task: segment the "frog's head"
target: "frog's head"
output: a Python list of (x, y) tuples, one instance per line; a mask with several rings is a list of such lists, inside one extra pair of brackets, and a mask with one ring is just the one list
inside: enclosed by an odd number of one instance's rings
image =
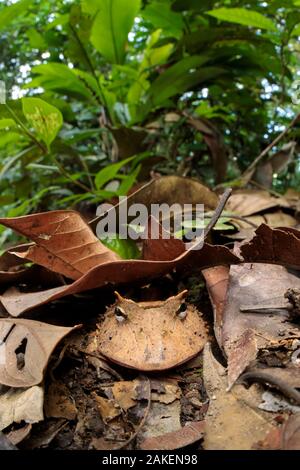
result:
[(125, 298), (116, 291), (115, 292), (116, 298), (116, 302), (114, 305), (114, 312), (115, 318), (118, 323), (123, 323), (128, 320), (134, 315), (144, 309), (154, 308), (161, 309), (163, 313), (171, 314), (176, 318), (183, 320), (187, 317), (188, 306), (185, 300), (188, 292), (189, 291), (185, 290), (175, 296), (169, 297), (166, 301), (143, 302), (134, 302), (133, 300)]

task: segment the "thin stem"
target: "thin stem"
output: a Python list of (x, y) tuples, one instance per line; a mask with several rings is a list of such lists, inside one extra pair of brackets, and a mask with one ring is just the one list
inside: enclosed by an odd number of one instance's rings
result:
[(91, 191), (93, 194), (93, 191), (84, 184), (79, 181), (73, 179), (72, 177), (65, 169), (53, 154), (51, 156), (54, 162), (62, 174), (64, 176), (68, 179), (75, 185), (76, 185), (82, 189), (86, 192), (90, 193)]
[(76, 29), (71, 25), (70, 24), (70, 28), (86, 60), (88, 67), (93, 77), (96, 81), (99, 92), (102, 102), (97, 99), (98, 102), (101, 106), (104, 105), (106, 109), (105, 110), (109, 116), (109, 117), (111, 121), (111, 118), (109, 114), (109, 110), (107, 102), (101, 86), (100, 84), (94, 68), (88, 53), (85, 47), (77, 33)]
[(37, 140), (35, 136), (31, 132), (23, 123), (16, 114), (9, 106), (9, 105), (5, 103), (5, 106), (14, 119), (18, 124), (26, 135), (41, 149), (44, 154), (47, 153), (47, 150), (41, 142)]
[(244, 183), (244, 184), (248, 183), (252, 176), (252, 175), (258, 164), (269, 152), (288, 132), (300, 119), (300, 113), (298, 113), (286, 128), (261, 152), (242, 175), (242, 179)]

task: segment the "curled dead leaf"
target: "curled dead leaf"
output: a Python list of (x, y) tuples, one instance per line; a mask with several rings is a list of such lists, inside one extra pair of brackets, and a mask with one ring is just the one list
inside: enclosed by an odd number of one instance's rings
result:
[(51, 355), (56, 346), (63, 338), (77, 327), (69, 328), (56, 326), (31, 320), (19, 319), (15, 320), (11, 319), (0, 319), (0, 383), (12, 387), (28, 387), (39, 384), (43, 380), (43, 376), (48, 362)]
[(89, 227), (77, 212), (73, 211), (51, 211), (47, 212), (14, 218), (1, 218), (0, 223), (10, 228), (34, 241), (36, 243), (28, 245), (28, 249), (23, 252), (11, 252), (16, 256), (28, 259), (51, 270), (62, 274), (71, 279), (77, 279), (94, 267), (104, 263), (110, 262), (119, 259), (117, 255), (102, 244), (93, 233)]

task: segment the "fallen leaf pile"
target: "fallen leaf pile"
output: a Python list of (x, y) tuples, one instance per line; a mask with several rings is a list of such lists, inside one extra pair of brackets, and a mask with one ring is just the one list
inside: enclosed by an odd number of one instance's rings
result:
[[(98, 218), (88, 224), (77, 211), (55, 211), (14, 218), (0, 219), (0, 223), (22, 235), (29, 242), (7, 249), (0, 258), (0, 447), (16, 446), (27, 449), (48, 447), (58, 449), (114, 449), (129, 448), (172, 450), (191, 445), (203, 449), (300, 449), (300, 335), (297, 292), (300, 292), (300, 233), (297, 229), (297, 199), (292, 193), (278, 198), (264, 191), (239, 190), (228, 201), (224, 215), (229, 231), (222, 225), (210, 234), (200, 250), (187, 249), (183, 242), (174, 237), (164, 239), (162, 226), (156, 221), (160, 239), (151, 239), (151, 232), (141, 246), (141, 258), (124, 260), (98, 240), (95, 233)], [(153, 203), (203, 203), (208, 214), (218, 206), (218, 196), (196, 181), (173, 176), (153, 180), (128, 198), (129, 204), (144, 203), (149, 207)], [(193, 278), (193, 289), (182, 295)], [(210, 300), (213, 314), (202, 313), (208, 310)], [(119, 292), (116, 302), (113, 292), (116, 288)], [(203, 279), (209, 296), (206, 300)]]

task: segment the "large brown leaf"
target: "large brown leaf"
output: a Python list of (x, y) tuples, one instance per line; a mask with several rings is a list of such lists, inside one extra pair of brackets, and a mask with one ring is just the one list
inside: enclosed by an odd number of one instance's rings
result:
[(230, 251), (227, 247), (204, 244), (203, 248), (199, 250), (190, 250), (186, 251), (178, 257), (172, 260), (163, 261), (133, 260), (122, 260), (100, 265), (92, 269), (76, 281), (69, 285), (65, 285), (55, 288), (39, 292), (27, 293), (22, 293), (15, 290), (7, 290), (0, 298), (1, 302), (8, 312), (14, 316), (18, 316), (33, 308), (69, 295), (101, 287), (110, 283), (114, 285), (144, 281), (167, 274), (175, 269), (182, 271), (200, 270), (209, 267), (217, 265), (227, 265), (241, 262), (240, 259)]
[(76, 327), (72, 328), (60, 327), (35, 321), (22, 319), (15, 320), (9, 319), (0, 319), (0, 383), (12, 387), (29, 387), (41, 383), (49, 358), (57, 344)]
[(0, 223), (33, 240), (35, 244), (29, 246), (25, 252), (20, 252), (12, 253), (19, 257), (28, 259), (51, 270), (59, 273), (74, 280), (79, 278), (93, 267), (119, 259), (117, 255), (102, 244), (96, 237), (77, 211), (51, 211), (49, 212), (36, 214), (14, 218), (0, 218)]
[(259, 409), (258, 406), (261, 400), (261, 395), (259, 389), (256, 385), (247, 390), (243, 385), (235, 385), (229, 393), (227, 390), (227, 383), (226, 370), (214, 357), (208, 344), (204, 348), (203, 375), (206, 391), (210, 399), (209, 408), (205, 418), (205, 431), (203, 447), (207, 450), (249, 450), (257, 442), (265, 438), (268, 433), (276, 428), (270, 418), (270, 414)]
[(233, 384), (246, 367), (256, 358), (258, 350), (264, 348), (280, 344), (290, 338), (300, 338), (300, 329), (294, 324), (289, 321), (289, 313), (286, 309), (288, 302), (284, 295), (288, 287), (300, 287), (300, 281), (299, 277), (287, 271), (285, 267), (266, 264), (250, 264), (246, 263), (238, 266), (230, 266), (229, 286), (225, 308), (223, 314), (222, 344), (228, 359), (228, 377), (229, 387)]

